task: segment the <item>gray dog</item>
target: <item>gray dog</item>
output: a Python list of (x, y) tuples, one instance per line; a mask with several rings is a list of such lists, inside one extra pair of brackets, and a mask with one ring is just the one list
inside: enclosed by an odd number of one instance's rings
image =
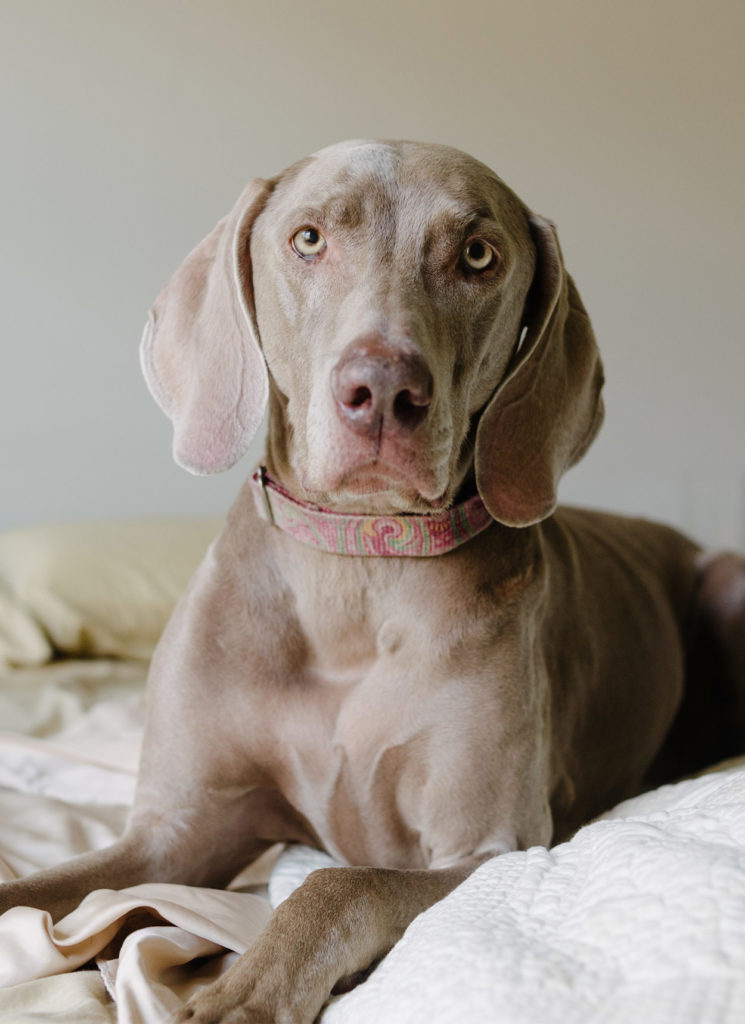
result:
[(277, 911), (254, 947), (178, 1015), (178, 1021), (311, 1024), (334, 986), (386, 953), (415, 916), (453, 889), (486, 857), (564, 838), (594, 815), (644, 786), (745, 747), (745, 560), (733, 555), (704, 556), (694, 543), (663, 526), (555, 506), (558, 479), (587, 449), (602, 422), (602, 371), (593, 332), (550, 223), (534, 215), (485, 165), (442, 146), (355, 141), (326, 149), (270, 180), (250, 182), (231, 214), (193, 251), (156, 301), (142, 342), (142, 362), (150, 389), (175, 426), (175, 460), (196, 474), (221, 471), (241, 458), (269, 407), (266, 465), (248, 481), (163, 636), (152, 665), (145, 741), (135, 804), (124, 836), (112, 847), (2, 888), (0, 909), (26, 903), (62, 916), (92, 889), (162, 881), (221, 887), (275, 841), (299, 842), (326, 849), (348, 867), (316, 871)]

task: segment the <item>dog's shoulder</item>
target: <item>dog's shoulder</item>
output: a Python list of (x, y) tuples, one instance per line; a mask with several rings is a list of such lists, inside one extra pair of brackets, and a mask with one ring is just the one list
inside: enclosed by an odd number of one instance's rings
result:
[(542, 525), (545, 541), (554, 562), (577, 566), (584, 577), (597, 580), (601, 589), (611, 590), (616, 585), (633, 591), (662, 589), (673, 602), (683, 611), (696, 584), (701, 547), (672, 526), (642, 518), (616, 514), (590, 509), (561, 506), (552, 518)]

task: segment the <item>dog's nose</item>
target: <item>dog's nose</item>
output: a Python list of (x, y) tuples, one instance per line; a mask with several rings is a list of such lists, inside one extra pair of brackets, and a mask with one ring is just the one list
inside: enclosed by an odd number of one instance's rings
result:
[(398, 348), (378, 338), (353, 341), (345, 350), (331, 373), (331, 389), (342, 419), (355, 432), (367, 435), (382, 433), (404, 435), (413, 433), (426, 418), (432, 398), (433, 377), (422, 356), (412, 350)]

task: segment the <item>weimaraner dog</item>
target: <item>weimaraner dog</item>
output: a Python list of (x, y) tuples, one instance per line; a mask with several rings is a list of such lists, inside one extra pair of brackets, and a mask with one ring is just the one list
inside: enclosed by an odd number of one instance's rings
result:
[(745, 559), (708, 554), (671, 529), (636, 520), (555, 507), (558, 478), (586, 452), (602, 421), (602, 370), (592, 329), (549, 222), (535, 215), (487, 167), (460, 152), (437, 145), (356, 141), (323, 150), (270, 180), (250, 182), (230, 215), (194, 250), (157, 299), (144, 335), (141, 358), (151, 392), (174, 423), (176, 462), (195, 473), (220, 472), (240, 459), (269, 409), (265, 466), (247, 482), (163, 636), (152, 665), (145, 740), (135, 804), (124, 836), (110, 848), (4, 887), (0, 905), (29, 904), (63, 916), (90, 890), (159, 880), (222, 887), (271, 843), (300, 842), (325, 849), (347, 866), (316, 871), (277, 911), (253, 947), (177, 1016), (177, 1021), (311, 1024), (335, 985), (384, 956), (415, 916), (451, 891), (486, 857), (564, 838), (592, 816), (643, 787), (745, 747)]

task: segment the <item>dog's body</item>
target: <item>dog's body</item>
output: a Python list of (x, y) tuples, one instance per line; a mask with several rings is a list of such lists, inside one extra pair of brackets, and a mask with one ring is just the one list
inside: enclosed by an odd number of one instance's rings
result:
[(695, 544), (663, 526), (576, 510), (554, 510), (557, 478), (587, 449), (602, 419), (600, 366), (589, 322), (563, 265), (552, 227), (534, 215), (484, 166), (450, 149), (409, 144), (353, 143), (323, 151), (270, 182), (252, 182), (232, 214), (191, 256), (159, 299), (142, 345), (145, 372), (154, 395), (175, 422), (175, 458), (194, 472), (219, 471), (241, 456), (269, 401), (268, 473), (292, 496), (340, 515), (437, 515), (478, 493), (494, 521), (466, 543), (437, 557), (381, 557), (328, 553), (298, 541), (262, 516), (249, 481), (165, 633), (152, 665), (146, 734), (136, 801), (126, 834), (113, 848), (3, 888), (0, 907), (26, 902), (62, 915), (91, 889), (158, 880), (222, 886), (272, 842), (299, 841), (324, 848), (351, 867), (316, 873), (278, 910), (260, 941), (216, 984), (192, 1002), (180, 1020), (311, 1022), (335, 983), (385, 953), (417, 913), (447, 893), (487, 856), (567, 837), (578, 825), (653, 779), (694, 768), (742, 743), (745, 733), (745, 562), (735, 556), (704, 557)]

